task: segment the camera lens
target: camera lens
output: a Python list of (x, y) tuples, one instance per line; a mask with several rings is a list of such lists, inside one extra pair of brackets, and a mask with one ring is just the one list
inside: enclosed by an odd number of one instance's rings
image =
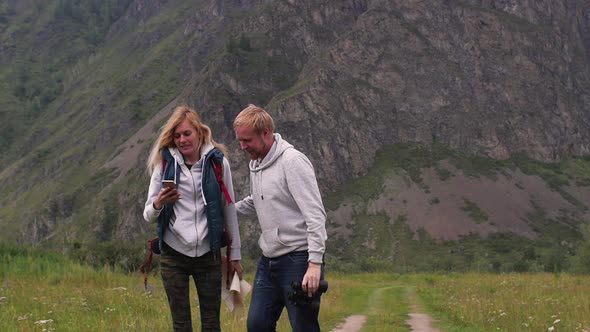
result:
[(323, 293), (325, 293), (327, 291), (328, 287), (328, 282), (325, 280), (321, 280), (319, 284), (318, 291), (318, 292)]
[(296, 280), (292, 282), (291, 287), (291, 288), (295, 290), (299, 290), (303, 288), (302, 287), (301, 281)]

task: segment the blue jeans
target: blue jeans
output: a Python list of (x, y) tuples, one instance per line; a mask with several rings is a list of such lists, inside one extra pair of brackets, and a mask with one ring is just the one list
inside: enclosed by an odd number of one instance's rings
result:
[[(247, 327), (249, 332), (257, 332), (276, 331), (276, 324), (284, 307), (286, 306), (291, 327), (293, 332), (311, 332), (320, 331), (319, 322), (319, 305), (315, 308), (308, 306), (296, 306), (287, 298), (293, 281), (302, 281), (308, 267), (308, 253), (304, 251), (290, 253), (279, 257), (273, 258), (262, 257), (258, 264), (252, 292), (252, 297), (248, 312)], [(313, 299), (319, 301), (321, 294), (317, 291)], [(322, 265), (322, 280), (324, 268)]]

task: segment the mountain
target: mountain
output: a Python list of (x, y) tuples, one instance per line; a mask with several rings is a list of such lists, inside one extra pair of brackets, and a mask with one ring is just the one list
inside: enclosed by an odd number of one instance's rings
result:
[[(579, 226), (587, 223), (589, 167), (585, 159), (590, 147), (590, 3), (579, 0), (551, 1), (482, 0), (425, 2), (393, 0), (300, 1), (240, 0), (197, 1), (173, 0), (25, 0), (0, 2), (0, 130), (0, 224), (4, 229), (2, 241), (59, 247), (66, 252), (94, 243), (138, 243), (153, 233), (153, 225), (146, 224), (141, 217), (148, 181), (145, 160), (156, 131), (176, 104), (191, 104), (211, 128), (217, 141), (227, 144), (239, 197), (248, 192), (246, 157), (239, 149), (232, 132), (232, 119), (250, 102), (264, 107), (274, 116), (279, 133), (312, 159), (328, 209), (329, 243), (337, 257), (346, 261), (355, 245), (369, 255), (399, 260), (400, 243), (409, 251), (416, 240), (433, 241), (433, 246), (474, 236), (493, 238), (494, 233), (517, 237), (517, 241), (567, 242), (558, 248), (571, 251), (582, 238)], [(247, 248), (255, 248), (256, 223), (244, 223)]]

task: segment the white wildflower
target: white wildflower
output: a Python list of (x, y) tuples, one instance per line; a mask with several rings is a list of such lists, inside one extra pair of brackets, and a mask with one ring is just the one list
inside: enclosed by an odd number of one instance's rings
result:
[(52, 323), (53, 321), (52, 319), (49, 319), (45, 320), (40, 320), (35, 322), (34, 324), (39, 325), (43, 325), (48, 323)]
[(560, 322), (560, 319), (556, 319), (553, 323), (554, 324), (556, 324)]
[(20, 316), (16, 319), (19, 321), (25, 320), (29, 318), (30, 314), (28, 313), (22, 316)]
[(553, 331), (556, 329), (552, 326), (551, 325), (548, 329), (548, 331)]

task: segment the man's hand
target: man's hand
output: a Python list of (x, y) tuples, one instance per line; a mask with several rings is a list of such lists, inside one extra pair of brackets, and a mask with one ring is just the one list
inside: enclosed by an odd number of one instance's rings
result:
[(303, 291), (307, 292), (309, 297), (312, 297), (314, 293), (318, 290), (321, 276), (321, 264), (309, 262), (307, 271), (303, 278), (302, 283), (302, 287)]

